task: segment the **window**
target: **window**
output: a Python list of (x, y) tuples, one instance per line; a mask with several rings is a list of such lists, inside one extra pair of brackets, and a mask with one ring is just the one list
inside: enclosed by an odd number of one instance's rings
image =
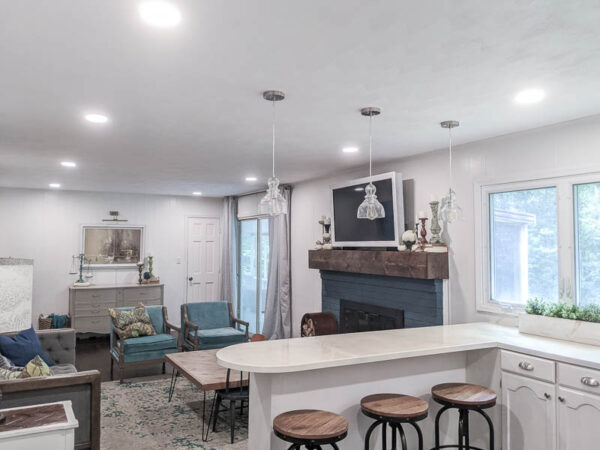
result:
[(476, 201), (475, 221), (477, 304), (478, 310), (488, 312), (517, 313), (524, 307), (528, 299), (535, 297), (549, 301), (561, 301), (583, 305), (592, 303), (600, 304), (600, 189), (600, 174), (584, 174), (506, 183), (475, 185)]
[(249, 322), (249, 332), (254, 333), (261, 332), (263, 324), (269, 265), (269, 222), (267, 218), (253, 218), (240, 221), (239, 257), (238, 300), (239, 304), (237, 309), (242, 320)]

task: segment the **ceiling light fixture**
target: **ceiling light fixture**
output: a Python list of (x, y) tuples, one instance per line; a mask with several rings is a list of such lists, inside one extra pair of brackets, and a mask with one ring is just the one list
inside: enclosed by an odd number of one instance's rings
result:
[(51, 183), (50, 182), (49, 187), (52, 188), (56, 189), (61, 187), (61, 184), (57, 183)]
[(248, 182), (253, 182), (257, 181), (257, 177), (251, 176), (249, 176), (244, 179)]
[(285, 94), (280, 91), (271, 90), (263, 92), (263, 98), (268, 101), (272, 102), (273, 111), (272, 126), (272, 176), (268, 180), (268, 186), (266, 194), (261, 200), (259, 204), (259, 212), (262, 214), (267, 214), (273, 216), (284, 214), (287, 214), (288, 206), (288, 202), (282, 195), (279, 188), (280, 181), (275, 175), (275, 106), (276, 102), (281, 101), (285, 98)]
[(155, 1), (148, 1), (144, 2), (139, 5), (139, 12), (141, 19), (149, 25), (161, 28), (171, 28), (177, 26), (181, 21), (181, 13), (177, 7), (171, 3), (166, 1), (157, 0)]
[(372, 220), (385, 218), (385, 211), (383, 205), (377, 200), (376, 189), (372, 182), (372, 117), (381, 114), (381, 109), (376, 107), (367, 107), (361, 109), (361, 115), (369, 117), (369, 173), (370, 181), (365, 187), (365, 198), (357, 210), (357, 219), (367, 219)]
[(449, 137), (449, 183), (450, 185), (448, 195), (442, 199), (440, 214), (441, 217), (444, 222), (451, 223), (458, 219), (462, 219), (463, 215), (462, 207), (461, 209), (456, 198), (456, 194), (451, 186), (452, 182), (452, 129), (460, 125), (459, 121), (448, 120), (440, 123), (442, 128), (448, 129)]
[(74, 168), (78, 165), (74, 162), (70, 161), (64, 161), (60, 163), (61, 165), (61, 166), (69, 168)]
[(202, 192), (197, 191), (192, 193), (194, 194), (192, 195), (197, 196), (201, 196), (202, 194)]
[(537, 103), (541, 101), (545, 98), (545, 92), (541, 89), (535, 88), (530, 89), (526, 89), (521, 91), (517, 93), (514, 99), (516, 103), (523, 105), (527, 105)]
[(109, 118), (105, 115), (97, 113), (89, 113), (84, 116), (86, 120), (92, 123), (99, 124), (103, 124), (108, 122)]
[(357, 153), (359, 149), (356, 147), (345, 147), (344, 149), (343, 147), (343, 152), (346, 153)]

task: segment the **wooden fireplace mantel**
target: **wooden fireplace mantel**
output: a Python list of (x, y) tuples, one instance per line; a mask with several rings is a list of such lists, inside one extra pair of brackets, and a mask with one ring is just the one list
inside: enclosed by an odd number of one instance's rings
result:
[(328, 271), (335, 271), (377, 275), (381, 275), (420, 279), (449, 279), (448, 253), (409, 252), (405, 251), (363, 250), (309, 250), (309, 268)]

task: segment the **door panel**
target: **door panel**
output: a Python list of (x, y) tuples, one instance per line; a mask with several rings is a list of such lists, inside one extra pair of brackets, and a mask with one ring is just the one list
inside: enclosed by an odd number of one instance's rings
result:
[(556, 417), (555, 386), (552, 384), (521, 376), (508, 373), (503, 371), (502, 376), (503, 426), (503, 450), (556, 450)]
[(600, 444), (600, 397), (595, 395), (577, 391), (570, 389), (559, 387), (558, 392), (559, 399), (558, 406), (558, 420), (560, 425), (559, 432), (559, 450), (573, 450), (592, 449), (599, 448)]
[(219, 300), (220, 276), (220, 220), (216, 218), (188, 218), (188, 279), (187, 302), (212, 301)]

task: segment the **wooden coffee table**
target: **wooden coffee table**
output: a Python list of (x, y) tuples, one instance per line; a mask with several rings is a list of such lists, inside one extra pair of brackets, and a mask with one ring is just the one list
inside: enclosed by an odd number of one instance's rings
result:
[[(206, 408), (206, 392), (225, 389), (226, 385), (227, 369), (219, 365), (217, 361), (216, 354), (220, 349), (212, 349), (208, 350), (194, 351), (167, 354), (165, 357), (165, 362), (173, 367), (173, 371), (169, 393), (169, 402), (171, 401), (177, 379), (181, 374), (203, 392), (202, 432), (203, 440), (207, 440), (204, 435)], [(240, 387), (240, 371), (231, 370), (229, 387)], [(244, 371), (242, 381), (243, 386), (248, 386), (248, 373)]]

